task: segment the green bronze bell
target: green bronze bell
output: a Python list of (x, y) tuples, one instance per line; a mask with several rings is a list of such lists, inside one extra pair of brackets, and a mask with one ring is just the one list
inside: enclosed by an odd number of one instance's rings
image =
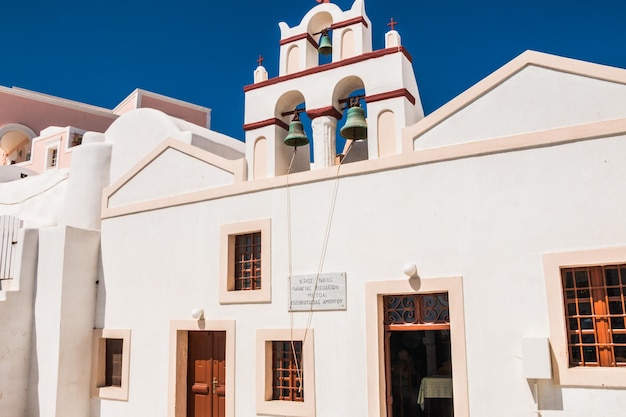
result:
[(310, 142), (309, 141), (304, 131), (303, 125), (299, 118), (297, 112), (294, 117), (289, 126), (289, 130), (287, 135), (284, 140), (284, 144), (290, 146), (296, 147), (306, 145)]
[(365, 118), (365, 110), (358, 106), (354, 106), (349, 108), (347, 112), (346, 121), (345, 125), (340, 131), (341, 136), (350, 140), (362, 140), (367, 138), (367, 124)]
[(332, 52), (332, 46), (330, 38), (327, 30), (323, 30), (321, 35), (319, 43), (318, 52), (322, 55), (330, 55)]

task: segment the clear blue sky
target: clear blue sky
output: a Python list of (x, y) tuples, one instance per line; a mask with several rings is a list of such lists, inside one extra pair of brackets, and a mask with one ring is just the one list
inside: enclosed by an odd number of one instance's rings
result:
[[(243, 139), (243, 86), (251, 83), (258, 55), (263, 53), (270, 78), (278, 74), (279, 22), (284, 21), (291, 26), (298, 24), (305, 13), (317, 4), (314, 0), (235, 1), (198, 0), (0, 0), (0, 49), (3, 53), (0, 68), (0, 85), (15, 86), (108, 108), (112, 108), (137, 87), (212, 108), (212, 129)], [(626, 1), (622, 0), (498, 0), (365, 0), (367, 13), (372, 21), (374, 49), (381, 49), (390, 17), (399, 22), (396, 28), (402, 37), (403, 44), (412, 56), (423, 105), (427, 115), (528, 48), (539, 51), (626, 68)], [(352, 0), (330, 0), (345, 10), (352, 5)]]

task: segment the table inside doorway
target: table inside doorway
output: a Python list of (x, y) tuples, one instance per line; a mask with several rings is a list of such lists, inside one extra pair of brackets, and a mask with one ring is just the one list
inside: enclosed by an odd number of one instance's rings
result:
[(427, 399), (452, 399), (453, 395), (452, 382), (452, 378), (448, 377), (442, 377), (434, 376), (432, 377), (424, 377), (421, 382), (418, 397), (418, 403), (423, 410), (425, 410), (425, 404)]

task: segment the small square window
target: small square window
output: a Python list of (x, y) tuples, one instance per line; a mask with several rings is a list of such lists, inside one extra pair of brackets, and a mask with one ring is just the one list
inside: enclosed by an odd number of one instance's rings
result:
[(544, 262), (550, 331), (550, 344), (553, 351), (553, 366), (560, 386), (581, 386), (626, 388), (626, 300), (626, 247), (611, 247), (568, 252), (544, 254)]
[(626, 329), (623, 322), (626, 318), (625, 298), (621, 295), (626, 294), (626, 285), (621, 284), (620, 273), (626, 271), (626, 264), (620, 265), (589, 266), (569, 268), (561, 268), (562, 284), (566, 319), (569, 324), (567, 330), (568, 334), (569, 366), (604, 367), (622, 367), (626, 366), (625, 344), (620, 342), (626, 335)]
[(73, 132), (70, 134), (69, 147), (71, 147), (78, 146), (82, 144), (83, 137), (83, 133)]
[(104, 386), (108, 386), (121, 387), (122, 381), (122, 363), (123, 339), (105, 339), (105, 382)]
[(128, 396), (129, 352), (130, 334), (130, 330), (95, 329), (93, 342), (92, 385), (92, 396), (100, 398), (119, 400), (127, 400)]
[(257, 414), (299, 417), (315, 416), (314, 346), (313, 329), (264, 329), (257, 331), (257, 377), (256, 382)]
[(57, 167), (58, 165), (58, 145), (54, 145), (47, 148), (46, 163), (46, 169), (52, 169)]
[(245, 290), (258, 290), (262, 289), (261, 272), (261, 232), (249, 233), (234, 236), (235, 241), (234, 256), (234, 282), (236, 291)]
[(302, 341), (272, 341), (272, 400), (295, 401), (304, 401), (304, 391), (302, 385), (303, 378), (302, 357)]
[(271, 227), (270, 218), (252, 221), (225, 225), (221, 226), (220, 280), (220, 303), (224, 304), (235, 303), (259, 303), (271, 301), (271, 286), (270, 261), (271, 245), (270, 234)]

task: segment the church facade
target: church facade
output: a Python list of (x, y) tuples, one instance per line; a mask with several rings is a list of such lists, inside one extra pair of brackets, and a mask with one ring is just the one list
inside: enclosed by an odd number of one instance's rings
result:
[[(626, 173), (626, 70), (527, 51), (430, 115), (424, 116), (410, 56), (394, 27), (385, 34), (385, 49), (372, 50), (372, 28), (363, 0), (356, 0), (348, 11), (328, 2), (313, 7), (294, 28), (281, 22), (279, 75), (271, 79), (261, 64), (254, 72), (254, 82), (245, 87), (244, 142), (210, 130), (210, 110), (138, 90), (113, 111), (98, 110), (105, 126), (66, 128), (64, 138), (80, 132), (67, 167), (32, 169), (26, 177), (0, 183), (0, 221), (2, 245), (0, 256), (0, 414), (12, 417), (157, 416), (182, 417), (287, 416), (451, 417), (478, 416), (622, 416), (626, 403), (626, 219), (622, 213), (626, 198), (621, 186)], [(27, 168), (29, 161), (17, 161), (8, 167)], [(50, 152), (32, 147), (32, 162), (40, 152)]]

